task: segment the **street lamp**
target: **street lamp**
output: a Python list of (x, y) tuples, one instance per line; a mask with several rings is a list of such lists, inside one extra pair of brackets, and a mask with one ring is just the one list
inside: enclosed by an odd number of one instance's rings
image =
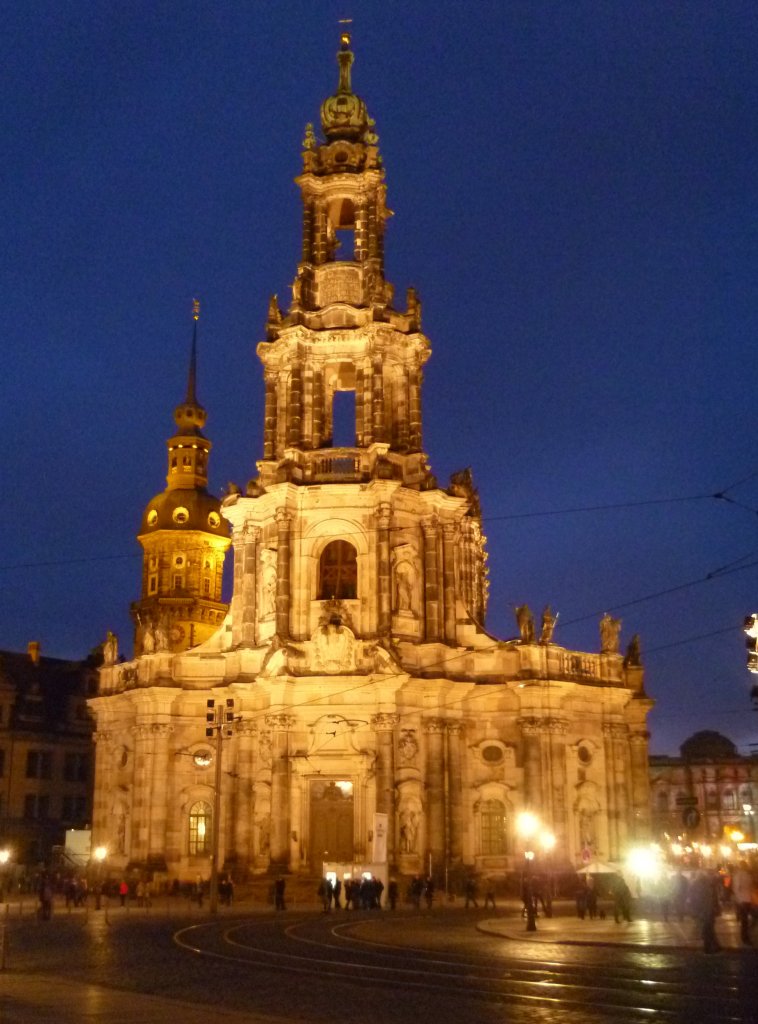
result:
[(524, 811), (519, 816), (516, 823), (517, 830), (525, 845), (524, 856), (524, 869), (522, 879), (522, 897), (527, 917), (526, 931), (531, 932), (537, 930), (536, 921), (536, 912), (534, 896), (532, 873), (532, 864), (535, 855), (530, 843), (539, 828), (539, 822), (536, 816), (528, 811)]
[(0, 902), (4, 898), (7, 884), (6, 879), (6, 874), (7, 866), (10, 860), (11, 852), (8, 848), (0, 849)]
[(206, 738), (213, 738), (215, 734), (214, 797), (212, 827), (212, 842), (209, 908), (211, 914), (217, 914), (218, 908), (220, 837), (221, 784), (222, 760), (222, 742), (224, 737), (231, 737), (235, 720), (233, 698), (228, 698), (223, 702), (219, 701), (217, 706), (215, 699), (207, 699), (206, 728)]
[(545, 856), (545, 861), (548, 870), (547, 889), (545, 904), (546, 917), (552, 917), (552, 902), (554, 882), (553, 871), (553, 850), (556, 844), (556, 838), (553, 833), (546, 831), (540, 832), (539, 841), (540, 845)]
[(96, 867), (95, 874), (95, 910), (101, 909), (101, 903), (103, 883), (103, 866), (107, 856), (107, 847), (101, 845), (94, 849), (93, 854)]

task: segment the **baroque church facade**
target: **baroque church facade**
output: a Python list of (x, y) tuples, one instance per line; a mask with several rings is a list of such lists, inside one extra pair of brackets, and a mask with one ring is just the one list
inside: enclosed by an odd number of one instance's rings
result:
[[(378, 858), (375, 831), (382, 821), (387, 864), (401, 875), (471, 870), (503, 875), (523, 865), (524, 849), (515, 824), (520, 811), (530, 809), (555, 836), (554, 865), (573, 867), (589, 856), (616, 860), (632, 840), (647, 838), (649, 826), (647, 699), (637, 643), (619, 653), (619, 620), (603, 618), (599, 653), (569, 651), (553, 641), (554, 618), (547, 608), (536, 628), (528, 608), (518, 609), (518, 638), (500, 641), (485, 630), (488, 573), (479, 499), (468, 469), (441, 486), (431, 472), (422, 437), (422, 377), (431, 347), (421, 328), (421, 303), (410, 288), (401, 309), (384, 272), (385, 182), (378, 141), (364, 101), (352, 91), (350, 40), (345, 34), (338, 57), (339, 87), (321, 106), (321, 139), (308, 125), (301, 159), (302, 251), (287, 310), (271, 299), (264, 340), (257, 346), (265, 381), (263, 450), (256, 478), (219, 500), (208, 494), (205, 414), (196, 397), (193, 354), (186, 400), (176, 410), (177, 433), (169, 442), (167, 488), (147, 505), (138, 536), (144, 552), (141, 598), (135, 604), (135, 657), (119, 661), (114, 636), (105, 645), (98, 695), (89, 702), (97, 723), (93, 844), (107, 846), (113, 869), (141, 868), (184, 880), (207, 875), (215, 840), (221, 864), (240, 878), (269, 871), (321, 875), (323, 862), (367, 863)], [(334, 446), (335, 407), (354, 401), (354, 437), (348, 446)], [(228, 611), (221, 600), (221, 572), (228, 545), (233, 547), (233, 593)], [(212, 726), (222, 708), (223, 730)]]

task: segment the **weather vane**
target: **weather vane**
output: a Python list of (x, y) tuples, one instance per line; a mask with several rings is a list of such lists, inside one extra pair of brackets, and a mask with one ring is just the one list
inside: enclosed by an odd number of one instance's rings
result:
[[(347, 47), (350, 43), (350, 32), (348, 27), (341, 30), (341, 44)], [(347, 18), (343, 19), (339, 19), (338, 24), (342, 26), (348, 26), (352, 25), (353, 19), (351, 18)]]
[(199, 320), (200, 310), (200, 300), (196, 298), (193, 301), (193, 318), (196, 322)]

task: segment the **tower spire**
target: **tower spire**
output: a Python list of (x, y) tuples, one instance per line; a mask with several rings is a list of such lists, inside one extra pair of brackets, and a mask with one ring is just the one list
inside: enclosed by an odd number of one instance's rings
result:
[(200, 312), (200, 300), (194, 297), (192, 306), (193, 314), (193, 329), (190, 360), (188, 378), (187, 393), (185, 401), (186, 405), (197, 405), (196, 388), (197, 352), (197, 328)]

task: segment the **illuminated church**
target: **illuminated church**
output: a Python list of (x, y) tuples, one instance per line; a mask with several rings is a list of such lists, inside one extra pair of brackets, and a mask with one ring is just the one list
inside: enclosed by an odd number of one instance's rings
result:
[[(98, 695), (89, 702), (97, 720), (93, 844), (107, 846), (113, 870), (142, 869), (169, 880), (207, 876), (215, 842), (220, 864), (240, 880), (265, 872), (321, 875), (323, 862), (366, 863), (383, 860), (400, 875), (475, 871), (503, 875), (523, 865), (525, 841), (515, 825), (521, 810), (530, 809), (555, 838), (553, 864), (571, 868), (591, 858), (618, 859), (631, 841), (647, 837), (649, 826), (647, 699), (636, 640), (621, 654), (618, 620), (602, 619), (599, 653), (570, 651), (554, 642), (555, 617), (546, 608), (536, 626), (529, 608), (518, 608), (518, 638), (499, 640), (486, 631), (487, 567), (478, 496), (468, 469), (439, 485), (422, 446), (422, 381), (431, 346), (422, 331), (420, 299), (412, 288), (400, 302), (385, 275), (386, 185), (374, 122), (351, 84), (352, 55), (346, 34), (341, 41), (338, 90), (321, 105), (320, 136), (308, 125), (301, 159), (302, 250), (287, 309), (273, 297), (258, 350), (265, 381), (263, 452), (254, 479), (217, 500), (207, 491), (210, 444), (204, 434), (206, 415), (196, 396), (194, 340), (186, 398), (175, 410), (176, 432), (169, 440), (167, 486), (146, 508), (138, 535), (144, 553), (141, 597), (134, 603), (135, 657), (120, 661), (114, 636), (106, 641)], [(220, 596), (224, 558), (233, 548), (233, 595), (227, 607)], [(334, 439), (345, 405), (355, 423), (351, 437)], [(226, 708), (221, 732), (206, 721)]]

